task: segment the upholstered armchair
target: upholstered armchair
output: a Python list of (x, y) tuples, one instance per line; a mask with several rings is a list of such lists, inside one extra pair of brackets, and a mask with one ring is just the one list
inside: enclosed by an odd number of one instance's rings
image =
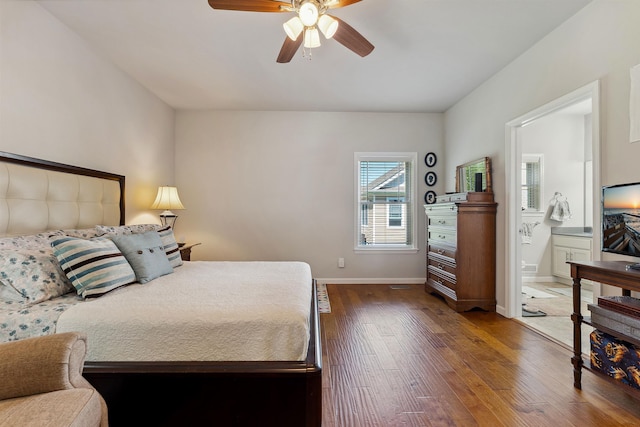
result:
[(77, 426), (82, 427), (97, 426), (108, 427), (107, 407), (103, 398), (82, 375), (87, 346), (86, 336), (82, 333), (70, 332), (38, 337), (0, 344), (0, 426)]

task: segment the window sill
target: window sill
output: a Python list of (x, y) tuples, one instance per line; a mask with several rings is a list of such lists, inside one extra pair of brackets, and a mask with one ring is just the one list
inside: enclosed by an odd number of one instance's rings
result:
[(415, 254), (419, 252), (419, 248), (414, 248), (400, 247), (396, 248), (390, 247), (374, 247), (368, 248), (358, 247), (354, 249), (354, 253), (359, 254)]

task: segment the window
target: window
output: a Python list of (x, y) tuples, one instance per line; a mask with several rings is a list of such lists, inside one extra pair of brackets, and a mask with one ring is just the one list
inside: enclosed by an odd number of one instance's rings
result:
[(361, 204), (361, 216), (360, 214), (361, 221), (361, 225), (364, 226), (368, 226), (369, 222), (369, 205), (367, 204)]
[(404, 199), (392, 198), (388, 198), (387, 201), (388, 202), (387, 219), (388, 227), (404, 227), (403, 216), (404, 218), (403, 205)]
[(416, 241), (416, 228), (414, 222), (416, 205), (416, 177), (417, 153), (355, 153), (356, 214), (356, 250), (417, 250)]
[(522, 211), (529, 212), (539, 212), (543, 209), (541, 204), (542, 196), (542, 166), (543, 154), (528, 154), (522, 156), (521, 181), (521, 189), (522, 193), (521, 197)]

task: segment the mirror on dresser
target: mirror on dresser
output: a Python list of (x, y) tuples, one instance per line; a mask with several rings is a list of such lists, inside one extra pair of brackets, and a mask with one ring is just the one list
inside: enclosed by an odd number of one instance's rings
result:
[(482, 192), (492, 192), (491, 165), (491, 157), (485, 157), (471, 161), (456, 167), (456, 193), (473, 192), (479, 191)]

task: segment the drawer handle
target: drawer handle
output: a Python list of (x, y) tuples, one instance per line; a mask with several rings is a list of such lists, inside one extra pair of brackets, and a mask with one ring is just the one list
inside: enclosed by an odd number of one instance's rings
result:
[(446, 235), (439, 235), (437, 236), (441, 239), (446, 239)]
[(445, 266), (439, 263), (437, 266), (438, 269), (443, 270), (444, 270), (445, 267), (443, 267)]
[(438, 223), (439, 224), (443, 225), (446, 224), (446, 221), (442, 220), (439, 220)]
[(443, 286), (443, 282), (439, 280), (434, 280), (434, 282), (441, 286)]
[(437, 253), (441, 255), (445, 253), (445, 251), (441, 249), (439, 249), (438, 248)]

